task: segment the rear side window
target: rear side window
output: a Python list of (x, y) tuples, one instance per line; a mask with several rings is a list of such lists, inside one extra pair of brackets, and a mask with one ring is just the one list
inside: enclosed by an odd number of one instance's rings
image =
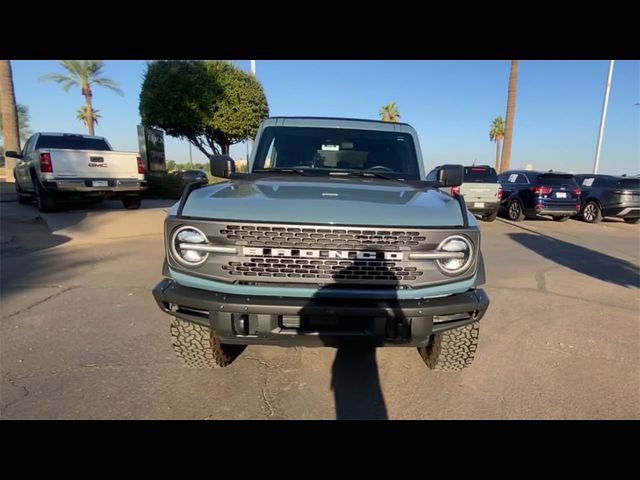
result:
[(577, 185), (577, 184), (573, 175), (549, 174), (543, 174), (538, 176), (537, 183), (547, 186)]
[(111, 149), (105, 140), (100, 138), (86, 138), (82, 136), (68, 135), (61, 136), (45, 135), (41, 135), (38, 140), (36, 145), (36, 149), (63, 149), (86, 150), (110, 151)]
[(494, 168), (488, 167), (464, 167), (464, 183), (498, 183), (498, 177), (496, 172)]
[(640, 187), (640, 178), (636, 179), (637, 178), (627, 178), (619, 180), (618, 185), (619, 186), (623, 188), (628, 188), (639, 189)]

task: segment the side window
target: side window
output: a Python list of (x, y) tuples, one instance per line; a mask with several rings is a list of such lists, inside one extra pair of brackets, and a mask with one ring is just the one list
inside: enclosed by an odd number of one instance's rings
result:
[(508, 175), (507, 179), (507, 183), (517, 183), (519, 175), (516, 173), (512, 173)]
[(601, 183), (600, 179), (596, 179), (593, 177), (584, 177), (580, 183), (580, 186), (587, 187), (595, 186), (599, 186)]
[(530, 183), (528, 178), (527, 175), (523, 174), (518, 174), (517, 183), (524, 184), (528, 184)]
[(31, 136), (27, 141), (23, 148), (22, 153), (23, 157), (26, 157), (33, 149), (33, 145), (35, 140), (35, 136)]
[(427, 175), (426, 180), (429, 181), (435, 181), (437, 178), (437, 171), (435, 170), (433, 170)]

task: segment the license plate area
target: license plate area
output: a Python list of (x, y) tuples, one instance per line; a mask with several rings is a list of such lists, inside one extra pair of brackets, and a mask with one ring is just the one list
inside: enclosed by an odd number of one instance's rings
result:
[(556, 192), (556, 198), (567, 198), (567, 193), (565, 192)]
[(485, 203), (483, 202), (474, 202), (474, 207), (477, 208), (483, 208), (485, 207)]
[(95, 180), (93, 181), (92, 182), (92, 186), (95, 187), (108, 187), (108, 181), (106, 180)]

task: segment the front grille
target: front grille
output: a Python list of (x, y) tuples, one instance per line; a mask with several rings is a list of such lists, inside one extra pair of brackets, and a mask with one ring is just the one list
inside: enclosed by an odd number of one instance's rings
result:
[(427, 240), (419, 231), (358, 229), (346, 228), (281, 227), (273, 226), (241, 225), (228, 225), (220, 230), (220, 234), (237, 245), (267, 247), (325, 249), (350, 249), (357, 248), (375, 250), (407, 250), (414, 249)]
[(424, 274), (413, 266), (403, 266), (401, 262), (392, 262), (381, 260), (354, 260), (301, 259), (268, 257), (256, 257), (244, 262), (229, 262), (221, 267), (233, 276), (240, 277), (294, 279), (298, 278), (314, 279), (319, 282), (336, 281), (373, 281), (377, 283), (397, 284), (400, 280), (413, 281)]

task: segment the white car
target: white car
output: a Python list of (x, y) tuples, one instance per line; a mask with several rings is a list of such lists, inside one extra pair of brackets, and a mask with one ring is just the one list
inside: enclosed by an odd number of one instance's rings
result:
[(102, 137), (86, 135), (61, 133), (36, 133), (29, 138), (21, 152), (7, 151), (5, 155), (16, 159), (16, 166), (14, 170), (15, 184), (20, 203), (27, 204), (34, 200), (41, 212), (55, 210), (59, 198), (87, 197), (95, 201), (99, 201), (106, 197), (116, 197), (121, 198), (125, 208), (135, 209), (140, 207), (141, 199), (140, 192), (146, 188), (145, 167), (139, 153), (133, 152), (114, 151), (108, 141)]

